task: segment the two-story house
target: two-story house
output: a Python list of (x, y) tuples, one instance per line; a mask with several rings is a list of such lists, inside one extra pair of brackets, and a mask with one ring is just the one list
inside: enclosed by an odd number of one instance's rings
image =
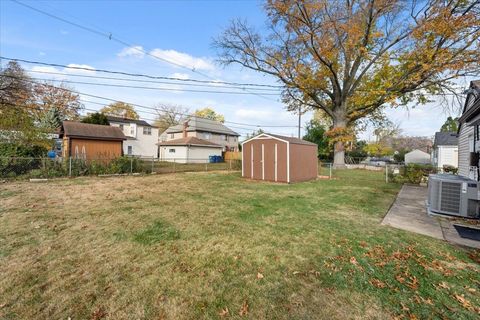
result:
[(160, 135), (160, 142), (165, 142), (182, 138), (184, 137), (185, 124), (186, 126), (186, 136), (198, 138), (222, 146), (224, 151), (238, 151), (238, 141), (240, 135), (223, 124), (217, 121), (207, 119), (193, 116), (183, 120), (182, 120), (180, 124), (169, 127), (165, 132)]
[(480, 80), (470, 82), (470, 87), (467, 91), (467, 96), (461, 117), (459, 119), (459, 127), (458, 132), (459, 136), (458, 147), (458, 174), (475, 180), (479, 180), (480, 156)]
[(118, 127), (122, 130), (127, 139), (123, 144), (123, 154), (128, 155), (146, 157), (158, 157), (158, 148), (156, 144), (158, 142), (159, 130), (158, 128), (151, 125), (143, 120), (137, 120), (118, 117), (110, 116), (106, 116), (111, 126)]

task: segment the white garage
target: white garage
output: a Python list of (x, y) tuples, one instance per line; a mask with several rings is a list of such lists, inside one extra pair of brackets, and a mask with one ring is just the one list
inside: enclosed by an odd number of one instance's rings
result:
[(431, 162), (431, 158), (430, 154), (423, 151), (421, 150), (415, 149), (405, 154), (405, 164), (430, 164)]
[(180, 163), (204, 163), (208, 162), (210, 156), (222, 156), (223, 146), (201, 139), (194, 137), (187, 137), (158, 143), (159, 147), (159, 155), (160, 161), (164, 161)]

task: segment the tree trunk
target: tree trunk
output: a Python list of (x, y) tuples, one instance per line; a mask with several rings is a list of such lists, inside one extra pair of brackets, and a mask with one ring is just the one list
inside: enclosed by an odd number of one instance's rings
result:
[[(345, 149), (344, 142), (342, 141), (336, 141), (334, 144), (334, 160), (333, 164), (334, 168), (344, 168), (345, 166)], [(333, 129), (345, 129), (347, 125), (346, 114), (343, 112), (337, 112), (334, 117), (333, 120)]]

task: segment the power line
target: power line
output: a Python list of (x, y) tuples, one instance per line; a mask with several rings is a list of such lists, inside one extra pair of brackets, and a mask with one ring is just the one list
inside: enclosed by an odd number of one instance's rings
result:
[(151, 79), (179, 81), (186, 82), (203, 83), (215, 85), (228, 85), (242, 87), (260, 87), (280, 89), (284, 88), (283, 86), (277, 85), (260, 84), (250, 83), (245, 83), (229, 82), (213, 80), (208, 80), (188, 79), (175, 77), (157, 76), (139, 73), (133, 73), (103, 69), (94, 69), (78, 66), (70, 66), (62, 64), (42, 62), (38, 61), (22, 59), (18, 58), (11, 58), (3, 56), (0, 56), (0, 59), (11, 61), (16, 61), (31, 64), (47, 66), (86, 71), (92, 72), (96, 72), (121, 75), (135, 77), (142, 77)]
[[(82, 92), (76, 90), (59, 87), (55, 87), (61, 90), (73, 93), (112, 102), (118, 102), (122, 100), (120, 100)], [(291, 127), (297, 128), (297, 126), (277, 125), (268, 125), (270, 126), (264, 125), (243, 123), (230, 121), (225, 121), (225, 123), (228, 123), (240, 125), (250, 126), (258, 128), (265, 127), (289, 128)], [(142, 105), (125, 101), (122, 101), (135, 107), (150, 110), (152, 110), (158, 113), (166, 113), (166, 111), (159, 110), (156, 108)], [(190, 114), (178, 112), (176, 114), (186, 117), (190, 117), (195, 116), (201, 122), (202, 118), (204, 122), (206, 120), (212, 121), (211, 119), (200, 117), (193, 114)], [(10, 78), (18, 79), (29, 82), (33, 83), (38, 84), (38, 82), (34, 80), (7, 75), (2, 75), (2, 76)]]
[[(58, 75), (70, 77), (76, 77), (98, 79), (102, 79), (120, 81), (125, 81), (145, 83), (162, 84), (179, 85), (183, 86), (202, 87), (215, 88), (238, 89), (242, 90), (246, 89), (243, 87), (224, 85), (218, 86), (220, 85), (216, 85), (189, 83), (182, 83), (165, 81), (145, 80), (126, 78), (109, 77), (88, 75), (73, 74), (58, 72), (40, 71), (34, 70), (30, 70), (26, 72), (33, 73), (52, 75)], [(275, 91), (279, 89), (261, 88), (253, 88), (249, 90)]]
[[(17, 0), (11, 0), (14, 2), (27, 8), (55, 19), (74, 26), (89, 32), (102, 36), (135, 50), (151, 57), (159, 60), (196, 73), (210, 79), (214, 79), (206, 74), (195, 69), (195, 67), (190, 68), (178, 63), (157, 56), (145, 50), (141, 47), (135, 46), (119, 38), (114, 36), (111, 32), (107, 34), (107, 33), (100, 31), (94, 29), (66, 19), (50, 13), (32, 6), (26, 4)], [(252, 94), (261, 97), (265, 99), (270, 100), (269, 98), (257, 93), (250, 93)]]
[[(88, 85), (102, 86), (113, 87), (128, 88), (149, 90), (170, 91), (181, 91), (199, 93), (224, 94), (237, 94), (241, 95), (250, 94), (249, 92), (229, 91), (207, 90), (185, 89), (183, 88), (179, 89), (160, 87), (154, 87), (136, 86), (130, 85), (112, 84), (104, 83), (86, 82), (80, 81), (62, 80), (52, 79), (36, 78), (32, 78), (33, 80), (42, 81), (47, 81), (67, 83), (75, 84)], [(273, 96), (278, 95), (271, 93), (262, 93), (265, 95)]]

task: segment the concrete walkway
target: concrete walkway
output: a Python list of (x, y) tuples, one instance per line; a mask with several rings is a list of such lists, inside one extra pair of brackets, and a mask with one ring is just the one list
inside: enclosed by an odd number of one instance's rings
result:
[(404, 185), (400, 191), (394, 203), (383, 220), (381, 224), (425, 235), (460, 245), (476, 248), (480, 248), (480, 241), (461, 238), (458, 234), (453, 226), (454, 219), (451, 219), (438, 216), (431, 216), (427, 214), (425, 202), (427, 198), (427, 188), (418, 186), (408, 185)]

